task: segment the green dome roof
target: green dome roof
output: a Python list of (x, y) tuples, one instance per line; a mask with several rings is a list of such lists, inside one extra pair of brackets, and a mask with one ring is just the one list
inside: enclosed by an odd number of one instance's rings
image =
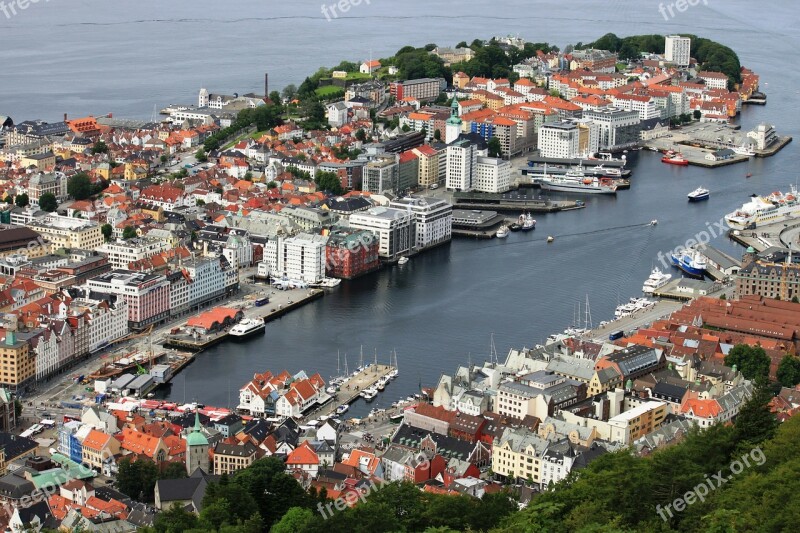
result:
[(208, 441), (205, 435), (201, 432), (201, 428), (198, 411), (195, 411), (195, 424), (193, 430), (187, 437), (187, 446), (204, 446), (208, 445)]
[(755, 249), (751, 246), (749, 246), (746, 251), (748, 253), (755, 253)]

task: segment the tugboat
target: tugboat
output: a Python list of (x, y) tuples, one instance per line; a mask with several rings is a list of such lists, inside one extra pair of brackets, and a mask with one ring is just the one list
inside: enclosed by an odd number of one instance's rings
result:
[(673, 152), (671, 151), (666, 153), (664, 157), (662, 157), (661, 162), (668, 164), (682, 166), (689, 166), (689, 161), (684, 158), (680, 152)]
[(526, 213), (524, 215), (520, 215), (520, 222), (522, 225), (521, 227), (522, 231), (530, 231), (535, 229), (536, 221), (530, 214)]
[(508, 225), (508, 227), (509, 231), (513, 232), (517, 232), (521, 230), (522, 228), (522, 226), (518, 223), (512, 223)]
[(704, 188), (701, 186), (691, 192), (687, 195), (689, 202), (698, 202), (708, 200), (710, 196), (709, 190)]

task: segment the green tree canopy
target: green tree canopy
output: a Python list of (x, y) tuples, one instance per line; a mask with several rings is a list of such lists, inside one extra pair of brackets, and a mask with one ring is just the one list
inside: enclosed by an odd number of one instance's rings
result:
[(15, 205), (21, 208), (23, 208), (29, 205), (29, 199), (28, 194), (24, 193), (20, 194), (18, 194), (14, 199), (14, 201)]
[(344, 190), (341, 185), (341, 181), (335, 172), (321, 171), (315, 174), (315, 181), (321, 190), (330, 192), (331, 194), (336, 195), (342, 194)]
[(70, 196), (76, 200), (84, 200), (90, 197), (93, 189), (90, 177), (86, 173), (80, 172), (68, 178), (67, 187), (67, 191)]
[(731, 349), (724, 359), (725, 365), (733, 367), (735, 364), (737, 368), (746, 379), (754, 380), (759, 379), (764, 380), (768, 379), (770, 367), (770, 359), (762, 347), (758, 346), (753, 347), (743, 344), (738, 344)]
[(106, 223), (101, 226), (101, 232), (103, 235), (106, 241), (107, 241), (111, 239), (113, 235), (113, 228), (110, 224)]
[(494, 136), (489, 139), (488, 143), (488, 155), (491, 157), (500, 157), (502, 154), (502, 146), (500, 141), (498, 137)]
[(124, 227), (122, 235), (122, 238), (126, 240), (128, 239), (135, 238), (137, 235), (136, 228), (132, 226), (129, 225)]
[(56, 198), (53, 193), (47, 192), (42, 194), (39, 198), (39, 207), (44, 211), (50, 212), (54, 212), (58, 207), (58, 203)]
[(106, 153), (108, 152), (108, 148), (105, 142), (101, 140), (98, 140), (93, 146), (91, 150), (93, 155), (94, 154), (99, 154)]

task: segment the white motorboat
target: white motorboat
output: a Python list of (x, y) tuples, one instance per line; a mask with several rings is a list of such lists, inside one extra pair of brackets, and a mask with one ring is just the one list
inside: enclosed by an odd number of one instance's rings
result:
[(400, 265), (404, 265), (408, 263), (409, 262), (409, 258), (404, 256), (399, 258), (398, 263)]
[(509, 230), (508, 226), (504, 225), (503, 225), (497, 230), (496, 234), (496, 238), (505, 238), (509, 235)]
[(232, 337), (242, 339), (265, 331), (265, 324), (263, 320), (251, 319), (244, 319), (232, 327), (228, 334)]
[(663, 273), (657, 266), (651, 272), (650, 276), (643, 284), (642, 292), (648, 294), (652, 294), (655, 290), (660, 288), (667, 284), (672, 279), (672, 274)]

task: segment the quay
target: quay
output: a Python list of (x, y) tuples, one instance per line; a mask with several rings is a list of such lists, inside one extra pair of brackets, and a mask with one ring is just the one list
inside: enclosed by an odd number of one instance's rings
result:
[(457, 192), (453, 194), (454, 208), (502, 211), (527, 211), (533, 213), (552, 213), (564, 210), (579, 208), (583, 206), (582, 202), (570, 200), (564, 201), (554, 201), (539, 195), (530, 194), (517, 190), (501, 194), (485, 193)]
[[(303, 289), (303, 293), (298, 294), (294, 291), (286, 291), (286, 293), (297, 300), (287, 299), (286, 303), (279, 303), (271, 301), (266, 305), (259, 307), (251, 303), (246, 304), (242, 310), (245, 318), (261, 320), (267, 323), (281, 317), (290, 311), (298, 308), (310, 302), (321, 298), (324, 294), (323, 289)], [(161, 343), (165, 347), (186, 350), (197, 353), (205, 350), (225, 340), (228, 336), (228, 329), (212, 333), (201, 334), (184, 325), (177, 331), (166, 335)], [(242, 306), (233, 306), (238, 309)]]
[(329, 416), (333, 414), (338, 406), (345, 404), (350, 404), (358, 399), (361, 391), (374, 385), (382, 378), (387, 375), (395, 368), (394, 366), (378, 364), (369, 364), (369, 365), (355, 376), (350, 378), (340, 390), (332, 396), (331, 400), (327, 402), (323, 405), (307, 414), (305, 418), (313, 418), (321, 416)]
[(752, 230), (730, 230), (728, 233), (729, 238), (734, 241), (745, 247), (752, 247), (756, 252), (760, 253), (769, 248), (775, 247), (782, 248), (789, 248), (792, 244), (796, 244), (800, 235), (800, 221), (795, 222), (785, 222), (760, 226), (756, 229)]
[(453, 209), (453, 220), (452, 233), (453, 237), (465, 237), (489, 239), (494, 237), (497, 229), (506, 219), (496, 211), (490, 210), (468, 209)]
[(693, 299), (703, 296), (711, 296), (723, 290), (725, 286), (721, 281), (709, 281), (704, 279), (684, 278), (679, 278), (672, 280), (662, 287), (653, 291), (653, 296), (667, 300), (672, 300), (682, 302), (687, 302)]
[(607, 342), (611, 333), (618, 331), (623, 331), (626, 336), (633, 331), (657, 320), (665, 319), (684, 305), (683, 301), (667, 300), (661, 300), (656, 303), (656, 305), (651, 308), (638, 311), (627, 317), (617, 319), (594, 329), (589, 333), (589, 337), (596, 342)]

